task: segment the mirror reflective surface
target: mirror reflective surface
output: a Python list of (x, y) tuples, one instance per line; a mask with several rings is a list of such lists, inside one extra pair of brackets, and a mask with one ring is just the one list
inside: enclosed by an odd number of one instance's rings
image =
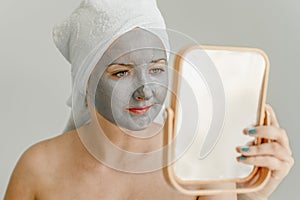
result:
[(247, 127), (263, 123), (263, 107), (266, 93), (267, 71), (268, 63), (264, 53), (256, 49), (221, 47), (192, 47), (185, 49), (179, 58), (175, 62), (175, 68), (178, 84), (175, 88), (176, 97), (172, 97), (173, 99), (171, 107), (174, 111), (175, 123), (173, 137), (175, 143), (174, 156), (178, 159), (174, 162), (173, 167), (174, 174), (178, 182), (191, 181), (217, 181), (228, 180), (237, 182), (246, 179), (257, 169), (253, 166), (245, 165), (237, 162), (236, 157), (240, 155), (235, 150), (237, 146), (242, 146), (253, 139), (248, 136), (244, 135), (242, 131)]

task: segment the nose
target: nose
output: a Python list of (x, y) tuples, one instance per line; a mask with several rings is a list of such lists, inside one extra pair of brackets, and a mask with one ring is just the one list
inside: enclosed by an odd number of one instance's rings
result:
[(143, 85), (138, 88), (138, 89), (134, 91), (133, 96), (134, 99), (140, 101), (145, 101), (151, 99), (153, 97), (153, 93), (150, 85)]

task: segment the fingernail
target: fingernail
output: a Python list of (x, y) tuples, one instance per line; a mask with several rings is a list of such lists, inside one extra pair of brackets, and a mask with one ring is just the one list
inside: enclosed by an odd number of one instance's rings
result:
[(246, 153), (250, 152), (250, 148), (245, 146), (246, 147), (242, 147), (240, 148), (242, 152)]
[(248, 133), (249, 135), (253, 135), (257, 133), (257, 129), (255, 128), (250, 128), (252, 129), (248, 129)]
[(237, 158), (239, 158), (239, 160), (244, 161), (247, 159), (245, 156), (241, 156)]

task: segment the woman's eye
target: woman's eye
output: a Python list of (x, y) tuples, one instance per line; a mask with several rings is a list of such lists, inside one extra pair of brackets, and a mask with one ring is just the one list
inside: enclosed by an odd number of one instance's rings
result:
[(150, 69), (150, 73), (153, 74), (161, 74), (159, 73), (164, 72), (164, 70), (160, 68), (152, 68), (154, 69)]
[(129, 72), (130, 71), (120, 71), (113, 74), (113, 76), (115, 76), (119, 78), (121, 78), (127, 76), (128, 76)]

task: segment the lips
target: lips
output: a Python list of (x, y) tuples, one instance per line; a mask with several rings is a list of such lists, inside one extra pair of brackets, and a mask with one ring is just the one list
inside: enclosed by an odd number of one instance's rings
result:
[(139, 108), (128, 108), (127, 110), (132, 113), (135, 114), (141, 115), (146, 113), (151, 107), (152, 105), (148, 106)]

